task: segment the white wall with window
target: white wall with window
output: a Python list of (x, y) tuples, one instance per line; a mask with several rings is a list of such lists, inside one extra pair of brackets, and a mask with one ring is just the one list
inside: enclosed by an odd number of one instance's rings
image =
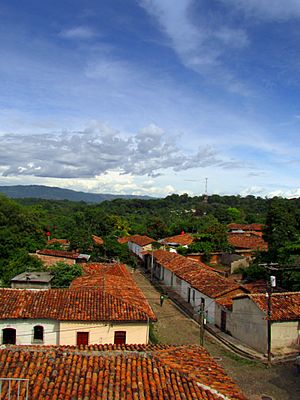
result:
[(15, 330), (15, 344), (22, 345), (40, 344), (47, 345), (55, 345), (59, 344), (59, 322), (57, 321), (46, 319), (8, 319), (6, 320), (1, 320), (0, 323), (1, 344), (9, 339), (13, 340), (13, 330)]

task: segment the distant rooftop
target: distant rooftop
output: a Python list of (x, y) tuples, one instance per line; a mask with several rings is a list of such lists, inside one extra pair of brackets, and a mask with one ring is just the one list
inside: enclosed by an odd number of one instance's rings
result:
[(11, 282), (27, 282), (44, 283), (48, 283), (53, 279), (53, 275), (51, 273), (47, 272), (25, 272), (18, 275), (11, 279)]

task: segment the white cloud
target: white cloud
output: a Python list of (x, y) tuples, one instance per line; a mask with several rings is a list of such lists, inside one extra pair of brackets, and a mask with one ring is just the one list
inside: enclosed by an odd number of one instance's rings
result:
[(218, 0), (228, 5), (232, 8), (233, 7), (240, 11), (244, 12), (247, 16), (251, 17), (255, 17), (263, 19), (270, 20), (282, 21), (290, 19), (299, 18), (300, 16), (300, 4), (299, 0)]
[(94, 30), (89, 27), (85, 26), (79, 26), (71, 28), (62, 30), (59, 34), (62, 38), (71, 39), (78, 39), (83, 40), (90, 39), (96, 36), (97, 36), (97, 34)]
[(59, 134), (25, 134), (21, 135), (13, 134), (6, 134), (0, 137), (2, 152), (1, 165), (7, 168), (3, 176), (24, 175), (32, 175), (41, 177), (64, 178), (89, 178), (115, 170), (121, 170), (123, 174), (130, 174), (138, 176), (147, 176), (157, 177), (167, 169), (179, 171), (215, 165), (222, 165), (223, 161), (212, 147), (202, 147), (192, 154), (186, 153), (177, 145), (174, 137), (170, 137), (164, 130), (152, 123), (137, 133), (125, 134), (106, 125), (94, 123), (81, 131), (65, 131)]

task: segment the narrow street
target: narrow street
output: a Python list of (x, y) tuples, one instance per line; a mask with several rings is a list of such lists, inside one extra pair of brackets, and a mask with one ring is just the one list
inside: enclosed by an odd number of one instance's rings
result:
[[(204, 346), (209, 352), (223, 367), (226, 371), (238, 384), (249, 400), (260, 400), (265, 396), (273, 400), (300, 400), (300, 377), (296, 375), (295, 367), (290, 363), (276, 365), (269, 368), (257, 362), (244, 359), (230, 352), (213, 340), (210, 336), (205, 334)], [(179, 345), (200, 344), (200, 330), (198, 325), (190, 318), (184, 315), (169, 299), (165, 299), (162, 306), (160, 306), (160, 293), (138, 269), (133, 274), (133, 278), (144, 293), (152, 307), (158, 319), (154, 329), (155, 335), (159, 343), (166, 344), (175, 344)]]

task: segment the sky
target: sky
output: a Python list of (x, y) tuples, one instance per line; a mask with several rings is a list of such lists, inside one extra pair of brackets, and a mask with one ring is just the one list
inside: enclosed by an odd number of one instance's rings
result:
[(148, 0), (1, 0), (0, 5), (0, 185), (38, 184), (96, 193), (131, 194), (164, 197), (173, 193), (199, 195), (204, 193), (207, 178), (207, 194), (300, 197), (300, 134), (300, 0)]

